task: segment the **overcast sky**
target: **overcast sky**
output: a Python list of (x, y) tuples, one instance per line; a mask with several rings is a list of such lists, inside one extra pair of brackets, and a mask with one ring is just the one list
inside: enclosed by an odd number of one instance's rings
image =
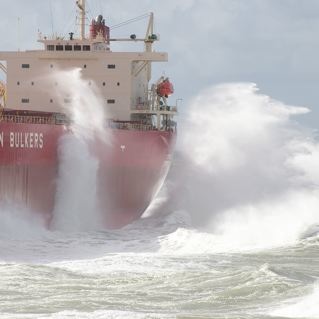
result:
[[(313, 112), (304, 119), (312, 127), (319, 128), (319, 0), (137, 0), (88, 0), (88, 16), (92, 17), (102, 12), (110, 26), (151, 11), (155, 13), (156, 33), (160, 33), (161, 41), (154, 46), (157, 51), (168, 51), (170, 61), (166, 64), (158, 64), (154, 70), (154, 77), (160, 76), (163, 72), (173, 80), (176, 91), (175, 98), (183, 98), (185, 107), (191, 97), (210, 85), (224, 82), (245, 81), (257, 83), (262, 92), (289, 104), (308, 106)], [(1, 5), (0, 18), (1, 35), (0, 50), (30, 49), (39, 46), (35, 44), (38, 29), (45, 34), (57, 33), (63, 35), (75, 30), (75, 0), (0, 0)], [(142, 35), (148, 21), (143, 20), (128, 27), (114, 29), (113, 36), (126, 36), (132, 33)]]

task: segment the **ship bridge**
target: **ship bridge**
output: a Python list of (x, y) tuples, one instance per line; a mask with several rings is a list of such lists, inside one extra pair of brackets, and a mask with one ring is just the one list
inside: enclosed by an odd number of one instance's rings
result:
[[(157, 94), (157, 84), (150, 85), (151, 75), (151, 62), (165, 62), (169, 59), (166, 52), (154, 52), (153, 45), (159, 38), (153, 31), (154, 13), (149, 13), (149, 19), (145, 37), (139, 38), (133, 34), (126, 38), (111, 38), (110, 29), (106, 24), (102, 14), (91, 21), (89, 35), (85, 30), (85, 0), (80, 0), (76, 2), (79, 11), (81, 24), (80, 37), (76, 38), (72, 32), (65, 38), (56, 36), (49, 37), (39, 33), (38, 41), (44, 45), (42, 50), (17, 51), (13, 52), (0, 52), (0, 61), (6, 61), (5, 104), (8, 109), (53, 112), (62, 113), (72, 100), (67, 93), (62, 103), (56, 96), (56, 91), (64, 85), (53, 75), (62, 70), (81, 69), (81, 77), (87, 82), (89, 91), (91, 85), (95, 84), (99, 91), (103, 101), (105, 109), (111, 120), (118, 121), (130, 121), (139, 122), (147, 125), (151, 125), (157, 129), (167, 128), (173, 121), (173, 117), (177, 112), (177, 106), (171, 106)], [(115, 41), (144, 42), (144, 51), (138, 52), (113, 52), (110, 45)]]

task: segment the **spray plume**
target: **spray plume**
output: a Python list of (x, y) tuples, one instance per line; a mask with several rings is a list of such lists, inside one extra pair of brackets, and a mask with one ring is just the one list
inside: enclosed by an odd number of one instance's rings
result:
[(226, 249), (256, 247), (269, 247), (293, 243), (309, 227), (319, 221), (319, 192), (317, 187), (319, 180), (319, 169), (317, 165), (319, 157), (319, 147), (311, 133), (294, 122), (293, 116), (310, 112), (307, 108), (286, 105), (259, 93), (255, 84), (245, 83), (232, 83), (212, 87), (204, 91), (193, 100), (188, 110), (186, 118), (179, 132), (179, 154), (177, 158), (179, 164), (174, 166), (170, 176), (178, 177), (179, 187), (175, 186), (174, 194), (179, 194), (177, 209), (186, 211), (190, 214), (193, 225), (203, 227), (208, 233), (204, 241), (202, 235), (189, 238), (198, 239), (207, 250), (205, 243), (210, 242), (211, 248), (220, 242)]
[(60, 230), (74, 230), (79, 231), (91, 229), (96, 229), (101, 227), (101, 218), (98, 210), (97, 197), (97, 183), (99, 164), (99, 160), (91, 150), (96, 146), (97, 141), (102, 142), (103, 147), (110, 146), (111, 136), (109, 131), (106, 127), (106, 117), (103, 100), (97, 87), (93, 81), (83, 79), (81, 75), (81, 68), (68, 71), (59, 71), (54, 75), (54, 79), (60, 84), (56, 93), (65, 112), (71, 120), (71, 132), (62, 137), (59, 143), (59, 174), (57, 182), (57, 187), (53, 223), (53, 228)]

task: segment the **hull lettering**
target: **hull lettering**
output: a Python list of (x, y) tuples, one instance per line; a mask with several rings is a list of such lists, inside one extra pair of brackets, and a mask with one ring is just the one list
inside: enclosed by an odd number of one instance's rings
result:
[[(22, 132), (10, 132), (9, 138), (10, 140), (10, 148), (14, 148), (35, 149), (42, 149), (44, 145), (44, 138), (43, 133), (39, 133), (29, 132), (30, 133)], [(1, 140), (1, 134), (0, 136), (0, 144), (3, 148), (3, 135)]]

